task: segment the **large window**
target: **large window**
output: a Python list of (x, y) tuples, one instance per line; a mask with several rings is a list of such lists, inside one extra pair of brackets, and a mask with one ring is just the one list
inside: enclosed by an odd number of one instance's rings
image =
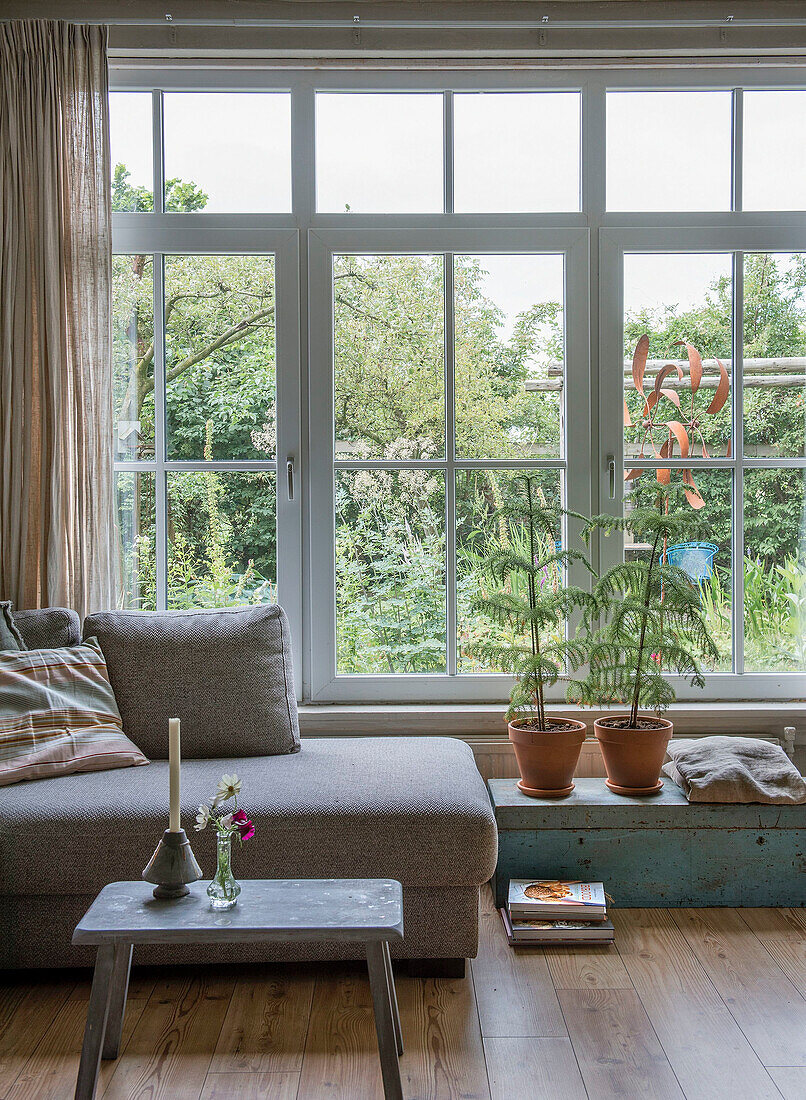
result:
[[(544, 498), (577, 511), (621, 513), (624, 488), (652, 479), (680, 480), (692, 513), (692, 539), (666, 550), (694, 574), (719, 651), (705, 693), (712, 698), (791, 698), (802, 694), (806, 623), (806, 238), (800, 141), (805, 93), (792, 69), (760, 84), (757, 73), (628, 73), (340, 74), (198, 73), (177, 71), (123, 77), (111, 95), (114, 223), (114, 351), (120, 552), (129, 607), (210, 607), (279, 600), (290, 614), (302, 695), (314, 701), (499, 700), (508, 680), (477, 657), (478, 642), (495, 629), (474, 610), (477, 596), (489, 586), (483, 554), (492, 545), (517, 546), (518, 530), (491, 520), (512, 479), (529, 472)], [(592, 545), (594, 566), (649, 552), (628, 531)], [(645, 334), (649, 341), (645, 374), (636, 382), (632, 351)], [(557, 546), (570, 545), (575, 533), (562, 524), (552, 536)], [(693, 372), (684, 344), (696, 346), (704, 364)]]

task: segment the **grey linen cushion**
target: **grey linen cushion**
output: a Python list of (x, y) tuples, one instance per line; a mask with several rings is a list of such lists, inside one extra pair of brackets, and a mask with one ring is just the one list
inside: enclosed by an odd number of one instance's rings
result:
[(23, 640), (16, 626), (12, 612), (12, 605), (10, 601), (0, 601), (0, 651), (19, 651), (25, 648)]
[(756, 738), (720, 736), (693, 739), (673, 739), (667, 749), (669, 760), (662, 769), (684, 792), (690, 802), (799, 804), (806, 803), (806, 782), (786, 755), (780, 746)]
[(169, 717), (181, 718), (182, 759), (275, 755), (299, 752), (299, 735), (288, 622), (283, 610), (275, 604), (240, 609), (176, 611), (171, 612), (115, 611), (93, 613), (84, 620), (84, 634), (99, 639), (126, 733), (151, 760), (167, 758)]
[[(481, 885), (494, 873), (497, 854), (497, 832), (489, 797), (469, 746), (455, 739), (422, 737), (303, 738), (301, 752), (273, 758), (182, 760), (182, 822), (207, 879), (215, 867), (215, 836), (211, 829), (196, 834), (191, 828), (198, 804), (209, 799), (222, 773), (237, 773), (243, 784), (239, 803), (256, 825), (256, 836), (233, 853), (235, 877), (391, 877), (418, 889)], [(157, 761), (144, 768), (34, 781), (5, 789), (0, 800), (0, 894), (92, 894), (109, 881), (138, 879), (168, 821), (168, 763)], [(32, 858), (31, 837), (46, 858)]]
[(14, 621), (26, 647), (30, 649), (49, 649), (69, 647), (77, 645), (81, 642), (80, 618), (74, 610), (60, 607), (30, 610), (18, 610), (14, 612)]

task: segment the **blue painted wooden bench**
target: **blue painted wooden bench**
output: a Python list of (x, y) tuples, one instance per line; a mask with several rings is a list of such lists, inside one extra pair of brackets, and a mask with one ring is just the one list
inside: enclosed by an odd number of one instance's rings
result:
[(603, 881), (616, 907), (735, 906), (806, 906), (806, 806), (689, 803), (676, 785), (665, 779), (661, 792), (650, 798), (631, 798), (612, 794), (600, 778), (577, 778), (575, 790), (565, 799), (534, 799), (520, 793), (514, 779), (492, 779), (488, 784), (498, 825), (499, 855), (495, 879), (496, 905), (505, 906), (509, 878), (562, 878)]

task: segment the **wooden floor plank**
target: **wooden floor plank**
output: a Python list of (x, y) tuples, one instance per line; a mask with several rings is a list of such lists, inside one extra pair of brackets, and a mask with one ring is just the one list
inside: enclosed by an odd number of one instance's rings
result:
[(27, 981), (23, 975), (16, 975), (4, 984), (3, 1014), (0, 1020), (0, 1096), (4, 1099), (25, 1068), (40, 1042), (53, 1023), (55, 1017), (68, 999), (76, 984), (72, 977), (66, 976), (61, 980), (43, 982), (37, 974)]
[(788, 909), (777, 909), (750, 908), (738, 910), (738, 913), (787, 976), (802, 994), (806, 993), (806, 930), (796, 915), (796, 911)]
[(806, 933), (806, 908), (802, 907), (795, 907), (779, 910), (784, 913), (789, 921), (800, 926)]
[(806, 1067), (779, 1067), (770, 1069), (771, 1076), (785, 1100), (802, 1100), (806, 1093)]
[(598, 988), (627, 989), (632, 988), (632, 982), (615, 945), (581, 946), (547, 947), (544, 952), (555, 989), (570, 988)]
[(486, 887), (482, 891), (478, 956), (471, 964), (483, 1037), (566, 1037), (567, 1032), (544, 952), (535, 948), (511, 948), (508, 943), (498, 911), (494, 908), (491, 892)]
[(584, 1083), (590, 1096), (598, 1100), (648, 1098), (655, 1100), (684, 1100), (684, 1095), (635, 991), (619, 989), (564, 989), (559, 991), (560, 1002)]
[(654, 1030), (688, 1100), (709, 1100), (720, 1095), (729, 1096), (734, 1100), (772, 1100), (777, 1096), (775, 1086), (743, 1032), (717, 993), (700, 963), (668, 910), (625, 910), (613, 913), (619, 951)]
[(99, 1074), (98, 1095), (102, 1097), (110, 1079), (114, 1075), (120, 1057), (127, 1051), (130, 1040), (153, 994), (160, 972), (152, 968), (139, 974), (135, 968), (132, 972), (129, 986), (119, 1053), (119, 1058), (111, 1061), (102, 1061)]
[(564, 1100), (586, 1100), (587, 1096), (572, 1045), (568, 1038), (491, 1038), (484, 1040), (484, 1045), (492, 1100), (534, 1100), (538, 1097), (560, 1097)]
[[(616, 948), (510, 949), (490, 895), (485, 897), (480, 959), (474, 960), (469, 979), (436, 981), (397, 976), (405, 1052), (400, 1064), (406, 1100), (520, 1100), (541, 1096), (566, 1100), (654, 1097), (693, 1100), (792, 1100), (806, 1096), (806, 1000), (795, 986), (802, 986), (806, 916), (801, 910), (615, 910)], [(98, 1100), (373, 1100), (383, 1095), (369, 984), (363, 966), (323, 964), (315, 967), (179, 968), (133, 972), (120, 1059), (102, 1064)], [(66, 972), (55, 977), (7, 975), (0, 978), (0, 1100), (69, 1100), (73, 1093), (90, 989), (89, 975)]]
[(306, 1100), (355, 1100), (359, 1097), (375, 1097), (383, 1094), (377, 1042), (369, 983), (365, 974), (357, 966), (348, 970), (327, 971), (316, 981), (301, 1074), (299, 1095)]
[[(90, 980), (88, 976), (67, 987), (67, 996), (63, 1004), (50, 1020), (50, 1025), (33, 1052), (14, 1085), (8, 1092), (0, 1092), (0, 1096), (12, 1100), (59, 1100), (72, 1094), (77, 1074), (90, 991)], [(148, 1002), (155, 983), (153, 975), (148, 973), (141, 977), (135, 973), (130, 983), (121, 1042), (121, 1052), (125, 1050), (132, 1034)], [(116, 1068), (118, 1062), (102, 1062), (99, 1077), (98, 1096), (102, 1096), (106, 1085)]]
[(720, 995), (763, 1063), (769, 1066), (806, 1066), (806, 1000), (773, 960), (735, 909), (682, 909), (670, 911)]
[(199, 1100), (298, 1100), (299, 1074), (294, 1072), (267, 1072), (257, 1073), (237, 1072), (209, 1073)]
[(12, 1088), (5, 1094), (8, 1100), (64, 1100), (74, 1091), (90, 991), (90, 980), (86, 979), (77, 983), (54, 1017)]
[(242, 1071), (256, 1073), (300, 1072), (314, 989), (313, 971), (287, 967), (257, 968), (237, 981), (210, 1068), (211, 1073)]
[(431, 1100), (490, 1100), (485, 1059), (472, 982), (469, 977), (463, 980), (428, 980), (405, 978), (396, 980), (404, 1047), (401, 1068), (404, 1097), (427, 1097)]
[(142, 1097), (151, 1100), (199, 1100), (234, 987), (234, 980), (218, 970), (198, 968), (182, 976), (171, 976), (158, 981), (122, 1055), (117, 1061), (103, 1093), (104, 1100), (138, 1100)]

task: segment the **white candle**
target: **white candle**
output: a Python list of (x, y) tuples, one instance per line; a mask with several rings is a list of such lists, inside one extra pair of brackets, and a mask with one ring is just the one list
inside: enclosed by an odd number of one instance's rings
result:
[(181, 761), (180, 748), (180, 720), (172, 717), (169, 721), (169, 768), (170, 790), (169, 813), (169, 831), (174, 832), (180, 831), (180, 765)]

